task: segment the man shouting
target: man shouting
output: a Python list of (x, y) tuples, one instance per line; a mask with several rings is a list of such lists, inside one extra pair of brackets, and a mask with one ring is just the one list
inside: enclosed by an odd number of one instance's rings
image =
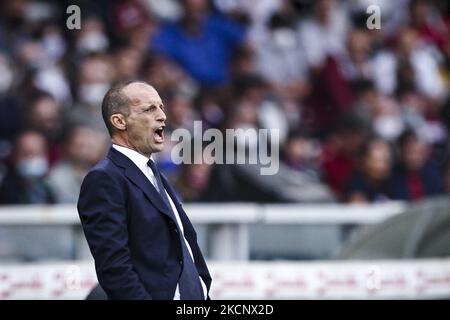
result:
[(159, 171), (152, 158), (152, 154), (163, 150), (166, 115), (162, 101), (157, 91), (146, 83), (133, 81), (128, 83), (116, 85), (107, 92), (102, 102), (102, 115), (111, 137), (112, 145), (106, 158), (90, 170), (83, 182), (77, 207), (86, 238), (95, 261), (96, 270), (99, 283), (106, 293), (109, 299), (163, 299), (202, 300), (207, 299), (211, 283), (211, 278), (204, 259), (197, 243), (196, 233), (173, 189), (165, 178)]

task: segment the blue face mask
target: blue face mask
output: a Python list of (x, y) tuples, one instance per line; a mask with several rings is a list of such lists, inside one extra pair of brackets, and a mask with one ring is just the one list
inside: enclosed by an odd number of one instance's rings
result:
[(47, 172), (48, 168), (48, 161), (43, 157), (35, 157), (35, 158), (23, 160), (18, 163), (16, 168), (20, 175), (25, 178), (40, 178), (44, 176)]

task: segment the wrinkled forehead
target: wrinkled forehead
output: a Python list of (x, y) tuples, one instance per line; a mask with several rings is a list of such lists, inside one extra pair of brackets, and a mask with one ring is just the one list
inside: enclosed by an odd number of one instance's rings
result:
[(132, 106), (136, 106), (152, 104), (156, 104), (158, 105), (163, 103), (158, 93), (155, 88), (149, 85), (144, 83), (136, 82), (137, 83), (132, 83), (127, 86), (123, 88), (123, 91), (127, 96), (130, 100)]

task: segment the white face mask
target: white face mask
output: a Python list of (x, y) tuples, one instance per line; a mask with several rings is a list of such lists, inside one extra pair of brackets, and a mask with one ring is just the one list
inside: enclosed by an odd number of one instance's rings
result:
[(102, 102), (104, 96), (110, 87), (110, 85), (106, 83), (95, 83), (97, 84), (81, 85), (80, 88), (79, 96), (81, 101), (89, 105), (94, 106), (99, 106)]
[(397, 138), (404, 129), (404, 125), (401, 119), (397, 117), (393, 116), (386, 116), (375, 119), (374, 124), (374, 129), (377, 134), (388, 141), (392, 141)]
[(272, 31), (272, 37), (275, 44), (280, 48), (286, 49), (293, 48), (296, 46), (297, 42), (296, 34), (293, 30), (286, 28), (279, 28)]
[(80, 38), (77, 42), (77, 49), (80, 53), (93, 52), (101, 52), (107, 49), (109, 45), (109, 43), (108, 39), (103, 33), (97, 32), (88, 32)]
[(17, 165), (17, 169), (19, 173), (22, 177), (29, 178), (38, 178), (42, 177), (47, 173), (48, 167), (48, 162), (46, 158), (44, 157), (36, 157), (34, 158), (20, 161)]

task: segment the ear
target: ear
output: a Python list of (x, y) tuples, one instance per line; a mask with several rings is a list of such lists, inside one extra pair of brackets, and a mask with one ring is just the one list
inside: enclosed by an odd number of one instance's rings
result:
[(117, 113), (111, 115), (110, 120), (113, 126), (117, 129), (121, 131), (126, 130), (126, 120), (123, 114)]

